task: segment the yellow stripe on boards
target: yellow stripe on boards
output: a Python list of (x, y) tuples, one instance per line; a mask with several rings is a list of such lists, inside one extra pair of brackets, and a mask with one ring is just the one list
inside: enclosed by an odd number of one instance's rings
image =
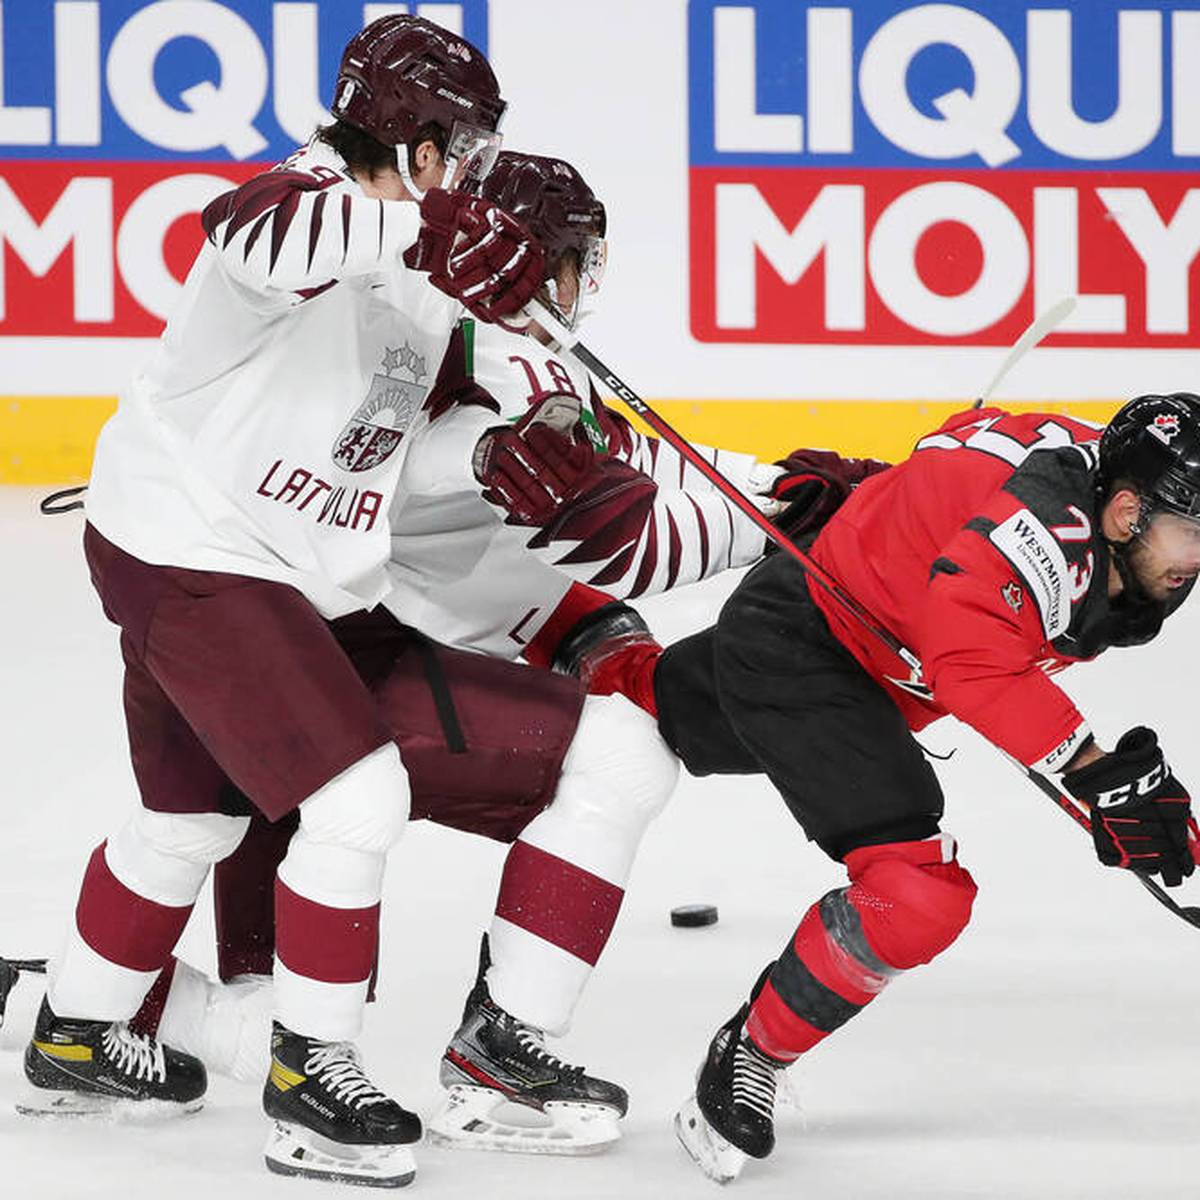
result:
[[(801, 446), (833, 449), (843, 454), (898, 462), (909, 455), (918, 439), (936, 428), (952, 415), (969, 407), (972, 401), (734, 400), (651, 400), (651, 407), (680, 433), (695, 443), (751, 453), (764, 460), (774, 460)], [(1083, 418), (1103, 425), (1119, 407), (1120, 401), (1048, 401), (1001, 403), (997, 406), (1016, 412), (1041, 411)], [(618, 412), (624, 410), (618, 401), (605, 401)]]
[(93, 1058), (93, 1049), (85, 1045), (75, 1044), (62, 1045), (42, 1042), (34, 1040), (33, 1044), (35, 1048), (50, 1057), (66, 1061), (79, 1062), (90, 1062)]
[(0, 483), (35, 485), (76, 484), (86, 482), (100, 428), (116, 408), (116, 397), (74, 396), (2, 396), (0, 400)]
[[(942, 423), (948, 416), (969, 406), (970, 401), (694, 400), (650, 400), (651, 406), (688, 439), (701, 444), (748, 452), (766, 460), (782, 457), (799, 446), (830, 448), (846, 454), (897, 461), (907, 456), (916, 440)], [(38, 397), (0, 397), (0, 483), (52, 486), (86, 482), (99, 429), (117, 405), (114, 397)], [(1013, 411), (1041, 410), (1106, 422), (1119, 405), (1117, 401), (1052, 401), (1002, 404)], [(614, 410), (623, 411), (618, 401), (610, 401)]]

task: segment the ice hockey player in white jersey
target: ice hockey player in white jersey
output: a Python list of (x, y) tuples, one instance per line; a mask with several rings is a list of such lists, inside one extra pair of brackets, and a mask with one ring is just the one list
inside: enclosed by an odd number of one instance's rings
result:
[[(663, 446), (633, 433), (536, 337), (478, 328), (474, 344), (477, 378), (470, 379), (471, 341), (456, 338), (447, 361), (458, 355), (430, 402), (432, 421), (414, 433), (392, 513), (394, 591), (386, 602), (403, 620), (442, 641), (508, 658), (520, 651), (532, 662), (582, 672), (590, 646), (621, 647), (622, 673), (640, 648), (651, 660), (657, 647), (633, 611), (527, 549), (538, 509), (552, 510), (565, 496), (543, 493), (545, 466), (536, 455), (538, 425), (531, 423), (502, 446), (536, 467), (526, 489), (492, 484), (499, 506), (483, 501), (473, 467), (477, 442), (495, 436), (496, 420), (545, 413), (544, 398), (527, 383), (532, 370), (555, 382), (568, 433), (542, 440), (563, 443), (590, 489), (577, 496), (602, 527), (610, 514), (624, 536), (571, 563), (590, 580), (606, 574), (613, 557), (649, 565), (614, 572), (619, 590), (629, 596), (687, 582), (761, 552), (761, 537), (747, 524), (741, 547), (733, 549), (736, 528), (725, 505)], [(503, 811), (479, 779), (468, 813), (448, 810), (445, 782), (421, 812), (431, 819), (512, 842), (480, 971), (442, 1065), (449, 1103), (430, 1123), (433, 1134), (456, 1145), (556, 1153), (592, 1152), (616, 1141), (625, 1090), (555, 1057), (544, 1040), (568, 1032), (573, 1009), (611, 933), (640, 838), (670, 792), (676, 769), (648, 716), (622, 697), (596, 694), (585, 700), (546, 808), (497, 821)], [(596, 289), (604, 211), (573, 167), (559, 160), (504, 153), (494, 169), (500, 188), (547, 251), (547, 299), (570, 321), (578, 312), (572, 296)], [(773, 483), (762, 502), (815, 517), (831, 478), (868, 468), (821, 452), (802, 452), (782, 466), (761, 467), (747, 455), (721, 455), (721, 466), (744, 478), (754, 472)], [(218, 874), (218, 915), (247, 907), (221, 897), (253, 894), (250, 840)], [(183, 970), (170, 984), (164, 1028), (180, 1029), (179, 1016), (204, 998), (192, 974)], [(397, 704), (385, 684), (383, 708), (403, 747), (411, 703)], [(479, 749), (477, 727), (464, 750), (437, 768), (443, 781), (458, 773)], [(468, 724), (473, 693), (448, 679), (445, 691)], [(487, 734), (516, 726), (512, 698), (488, 719)], [(268, 864), (273, 829), (256, 822), (251, 835)], [(519, 686), (525, 702), (554, 677), (532, 677)], [(206, 1044), (201, 1020), (183, 1043), (200, 1051)], [(631, 490), (639, 497), (632, 526), (622, 515)], [(593, 692), (613, 691), (594, 661)], [(661, 560), (653, 532), (656, 521), (680, 541), (664, 536)], [(683, 502), (692, 522), (661, 515)], [(505, 499), (521, 509), (520, 523), (507, 523)], [(239, 937), (227, 924), (220, 933), (226, 948)], [(603, 434), (601, 455), (583, 421)], [(478, 388), (480, 366), (497, 397)], [(538, 727), (567, 718), (546, 711)], [(235, 1016), (240, 1009), (217, 999), (217, 1009)], [(237, 1037), (215, 1039), (236, 1052)], [(413, 776), (419, 802), (423, 777)]]
[(423, 19), (388, 15), (351, 39), (333, 95), (335, 122), (287, 162), (215, 200), (203, 213), (207, 239), (152, 361), (135, 378), (99, 442), (89, 496), (85, 552), (107, 615), (121, 627), (127, 730), (142, 805), (125, 827), (92, 853), (69, 938), (53, 969), (25, 1062), (33, 1110), (62, 1112), (135, 1104), (185, 1111), (201, 1104), (206, 1079), (200, 1062), (129, 1030), (127, 1023), (171, 954), (210, 866), (236, 848), (250, 819), (227, 810), (231, 783), (271, 820), (298, 809), (300, 822), (275, 879), (276, 946), (273, 1057), (263, 1103), (274, 1125), (267, 1152), (271, 1169), (394, 1184), (411, 1179), (420, 1120), (374, 1086), (353, 1046), (375, 958), (384, 863), (407, 820), (411, 788), (395, 742), (327, 619), (375, 604), (387, 590), (388, 514), (411, 432), (464, 306), (483, 321), (516, 313), (542, 280), (541, 251), (518, 224), (489, 202), (441, 186), (487, 168), (504, 106), (492, 70), (474, 46)]
[[(622, 600), (652, 594), (755, 561), (764, 552), (764, 535), (668, 444), (635, 431), (628, 421), (604, 406), (584, 368), (555, 348), (537, 324), (504, 322), (465, 326), (466, 371), (478, 386), (466, 399), (437, 392), (431, 402), (435, 419), (418, 431), (402, 470), (402, 485), (391, 513), (393, 590), (385, 602), (401, 619), (444, 641), (510, 657), (526, 652), (576, 580)], [(570, 328), (583, 319), (598, 296), (607, 256), (605, 208), (575, 167), (560, 159), (503, 150), (482, 186), (482, 194), (523, 222), (545, 251), (547, 277), (540, 297)], [(733, 482), (757, 498), (771, 516), (791, 503), (795, 489), (814, 479), (807, 463), (798, 471), (759, 462), (753, 455), (698, 447)], [(543, 425), (572, 432), (577, 444), (565, 471), (575, 483), (586, 478), (586, 492), (567, 505), (549, 477), (526, 481), (517, 477), (538, 471), (526, 442)], [(505, 421), (521, 432), (488, 455), (479, 438)]]
[[(676, 771), (649, 719), (620, 697), (587, 700), (552, 803), (538, 816), (526, 808), (507, 834), (497, 833), (494, 801), (490, 829), (481, 824), (488, 816), (487, 796), (480, 792), (471, 816), (448, 814), (438, 801), (422, 815), (509, 840), (520, 833), (506, 864), (491, 937), (494, 962), (485, 963), (443, 1064), (452, 1102), (434, 1124), (442, 1136), (472, 1145), (571, 1153), (603, 1147), (617, 1137), (615, 1118), (625, 1108), (624, 1090), (562, 1062), (546, 1050), (543, 1036), (565, 1032), (576, 1000), (613, 927), (639, 837), (668, 794)], [(519, 551), (536, 530), (502, 522), (503, 512), (479, 501), (479, 483), (470, 477), (477, 426), (453, 469), (469, 481), (454, 520), (446, 520), (437, 503), (428, 504), (426, 539), (443, 547), (447, 532), (470, 522), (488, 541), (503, 536), (516, 590), (495, 595), (495, 588), (448, 588), (441, 602), (416, 611), (392, 599), (405, 619), (444, 639), (452, 622), (462, 622), (460, 643), (508, 655), (522, 643), (489, 641), (485, 631), (509, 603), (544, 609), (533, 626), (539, 637), (524, 648), (532, 661), (549, 662), (558, 636), (612, 598)], [(461, 404), (466, 396), (487, 428), (494, 428), (496, 403), (443, 363), (445, 394), (431, 402), (432, 425), (413, 430), (407, 464), (424, 463), (446, 401)], [(705, 575), (729, 560), (716, 555), (712, 569), (692, 548), (709, 536), (699, 521), (689, 528), (687, 552), (698, 565), (682, 575), (654, 571), (640, 585), (635, 571), (626, 586), (630, 595)], [(205, 1009), (210, 995), (189, 971), (178, 971), (170, 985), (164, 1027), (182, 1031), (188, 1005)], [(209, 1039), (200, 1019), (186, 1043), (192, 1049), (221, 1056), (226, 1071), (251, 1060), (235, 1035)], [(657, 444), (639, 439), (591, 398), (591, 414), (609, 428), (612, 446), (641, 447), (642, 461), (654, 467)], [(792, 500), (792, 490), (820, 486), (806, 466), (803, 471), (767, 468), (777, 506)], [(435, 595), (443, 579), (479, 567), (477, 557), (432, 554), (426, 582)], [(510, 376), (508, 412), (540, 412), (538, 399)], [(517, 355), (543, 354), (547, 372), (556, 360), (532, 337), (509, 338)], [(393, 512), (403, 515), (418, 486), (406, 470)], [(614, 455), (630, 481), (653, 498), (658, 486)], [(404, 747), (403, 721), (410, 705), (383, 707)], [(511, 1124), (497, 1111), (509, 1097), (523, 1105), (525, 1117)], [(561, 300), (573, 282), (559, 255), (551, 272), (565, 278), (554, 298)], [(443, 777), (471, 756), (454, 755), (439, 769)], [(414, 549), (418, 524), (393, 545)], [(579, 466), (593, 467), (595, 446), (590, 438)], [(719, 508), (714, 545), (730, 520)], [(236, 1015), (248, 1006), (221, 1003), (213, 1008)], [(565, 661), (577, 660), (581, 641), (575, 637)], [(642, 546), (642, 561), (657, 562), (653, 546)], [(682, 478), (677, 464), (664, 479), (674, 485)], [(600, 627), (600, 637), (612, 632), (610, 612)], [(470, 346), (458, 339), (454, 351), (466, 358)], [(581, 426), (582, 409), (576, 404), (570, 425)], [(588, 252), (567, 265), (596, 260)], [(561, 224), (576, 209), (560, 207)], [(547, 1119), (539, 1122), (528, 1115), (534, 1108)], [(620, 488), (603, 493), (619, 502)], [(552, 246), (553, 228), (540, 237)], [(502, 500), (507, 488), (489, 488)], [(588, 191), (589, 213), (598, 207)], [(594, 574), (604, 562), (584, 567)]]
[[(457, 377), (473, 377), (455, 394), (434, 393), (430, 422), (414, 436), (391, 515), (393, 591), (384, 602), (400, 619), (440, 641), (581, 672), (590, 644), (622, 645), (624, 668), (638, 639), (653, 654), (654, 641), (634, 611), (614, 600), (678, 587), (762, 556), (764, 536), (670, 447), (637, 433), (602, 404), (584, 371), (561, 360), (536, 326), (515, 330), (504, 322), (470, 329), (460, 351), (471, 362)], [(611, 933), (642, 835), (667, 798), (675, 774), (653, 722), (623, 695), (588, 696), (553, 801), (522, 830), (509, 853), (478, 976), (441, 1066), (449, 1103), (430, 1123), (431, 1133), (452, 1144), (561, 1153), (598, 1148), (617, 1137), (616, 1124), (602, 1110), (625, 1112), (624, 1090), (546, 1053), (544, 1037), (566, 1034), (576, 1003)], [(572, 325), (598, 291), (605, 257), (606, 211), (576, 169), (564, 160), (504, 151), (483, 184), (483, 194), (520, 219), (546, 252), (546, 280), (540, 298)], [(784, 466), (716, 450), (708, 452), (721, 468), (779, 514), (800, 500), (805, 512), (829, 482), (812, 469), (823, 457), (810, 452)], [(539, 1125), (502, 1103), (509, 1098), (549, 1113), (551, 1123)], [(556, 897), (553, 921), (530, 897)], [(826, 454), (827, 466), (868, 470)]]

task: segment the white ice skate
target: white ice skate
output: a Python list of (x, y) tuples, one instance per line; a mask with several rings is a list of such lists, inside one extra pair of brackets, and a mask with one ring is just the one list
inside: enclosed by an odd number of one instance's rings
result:
[(332, 1141), (305, 1127), (290, 1122), (274, 1121), (264, 1151), (266, 1165), (274, 1173), (326, 1181), (382, 1187), (400, 1187), (411, 1183), (416, 1174), (416, 1162), (410, 1145), (353, 1145)]
[(731, 1144), (709, 1124), (700, 1111), (694, 1094), (681, 1107), (674, 1116), (674, 1127), (678, 1140), (707, 1177), (722, 1185), (731, 1182), (739, 1176), (747, 1158), (746, 1154)]
[(548, 1101), (540, 1108), (514, 1102), (493, 1087), (456, 1084), (449, 1087), (445, 1104), (426, 1126), (428, 1139), (433, 1144), (452, 1148), (527, 1153), (583, 1156), (603, 1152), (620, 1138), (618, 1111), (605, 1105), (564, 1101)]

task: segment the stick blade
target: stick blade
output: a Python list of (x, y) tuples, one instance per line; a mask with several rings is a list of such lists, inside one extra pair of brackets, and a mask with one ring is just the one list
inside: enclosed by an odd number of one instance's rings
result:
[(974, 409), (983, 407), (1018, 360), (1067, 318), (1076, 307), (1077, 297), (1067, 295), (1039, 314), (1016, 341), (987, 386), (973, 404)]

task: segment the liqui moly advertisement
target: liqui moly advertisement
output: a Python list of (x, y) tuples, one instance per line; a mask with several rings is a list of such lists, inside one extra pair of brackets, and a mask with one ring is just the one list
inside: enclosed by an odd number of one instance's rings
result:
[(1089, 0), (1087, 4), (977, 0), (971, 4), (866, 2), (816, 5), (773, 0), (734, 4), (695, 0), (689, 6), (691, 332), (701, 342), (1005, 345), (1039, 312), (1064, 295), (1078, 294), (1080, 303), (1050, 344), (1180, 348), (1200, 345), (1196, 260), (1200, 241), (1200, 15), (1195, 5)]
[(217, 2), (206, 0), (4, 0), (0, 13), (0, 335), (146, 336), (158, 333), (203, 236), (196, 215), (216, 195), (291, 153), (323, 121), (343, 45), (365, 23), (389, 11), (416, 11), (487, 48), (487, 0), (432, 4)]

